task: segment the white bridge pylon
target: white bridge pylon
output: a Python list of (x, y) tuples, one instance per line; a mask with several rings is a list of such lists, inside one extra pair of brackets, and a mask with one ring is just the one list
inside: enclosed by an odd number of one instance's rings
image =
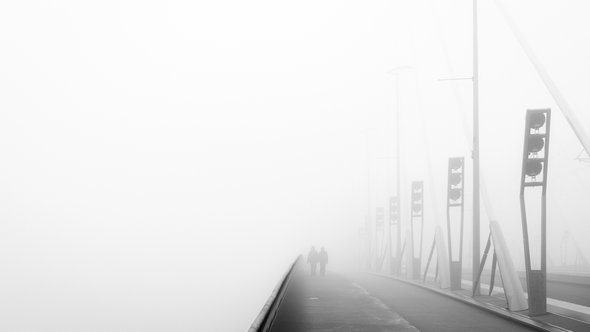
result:
[(435, 240), (437, 252), (437, 260), (439, 269), (440, 279), (440, 288), (451, 288), (450, 273), (450, 268), (448, 252), (447, 253), (448, 248), (445, 242), (441, 226), (437, 224), (435, 231)]
[(528, 309), (528, 303), (525, 298), (524, 291), (521, 284), (503, 234), (497, 221), (491, 220), (490, 223), (490, 230), (495, 253), (497, 258), (498, 265), (502, 280), (504, 291), (508, 304), (508, 309), (512, 311), (519, 311)]

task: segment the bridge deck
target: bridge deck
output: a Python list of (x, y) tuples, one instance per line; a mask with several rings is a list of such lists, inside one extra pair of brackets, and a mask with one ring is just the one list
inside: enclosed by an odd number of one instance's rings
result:
[(418, 330), (376, 298), (368, 293), (361, 287), (350, 280), (339, 275), (331, 274), (325, 277), (307, 275), (305, 271), (299, 267), (291, 281), (272, 328), (272, 332), (319, 331), (353, 331), (376, 332), (391, 332), (395, 331), (414, 332)]
[(489, 313), (475, 307), (406, 283), (390, 279), (364, 274), (343, 276), (331, 273), (325, 277), (307, 275), (307, 271), (300, 266), (296, 271), (289, 285), (287, 292), (278, 312), (272, 331), (278, 332), (311, 331), (443, 331), (533, 331), (534, 329)]

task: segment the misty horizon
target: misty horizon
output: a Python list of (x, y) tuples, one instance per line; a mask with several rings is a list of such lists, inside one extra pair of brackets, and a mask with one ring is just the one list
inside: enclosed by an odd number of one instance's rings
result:
[[(409, 220), (411, 182), (424, 181), (424, 249), (427, 255), (437, 224), (446, 227), (447, 166), (449, 157), (465, 157), (465, 268), (470, 272), (472, 203), (472, 1), (277, 2), (269, 1), (103, 1), (99, 3), (30, 0), (0, 3), (0, 83), (3, 92), (0, 101), (0, 174), (0, 291), (0, 331), (236, 331), (248, 328), (293, 260), (314, 246), (330, 252), (329, 269), (351, 270), (359, 265), (359, 233), (368, 218), (373, 223), (377, 207), (387, 208), (396, 190), (396, 109), (400, 112), (401, 221)], [(548, 271), (560, 271), (575, 263), (576, 252), (590, 258), (589, 240), (590, 163), (574, 131), (492, 1), (479, 1), (480, 150), (481, 173), (493, 211), (482, 202), (481, 241), (485, 246), (492, 218), (502, 227), (517, 270), (525, 270), (519, 197), (526, 109), (552, 109), (550, 166), (547, 191)], [(587, 15), (590, 5), (582, 1), (502, 1), (575, 113), (583, 130), (590, 132), (590, 103), (584, 78), (590, 76)]]

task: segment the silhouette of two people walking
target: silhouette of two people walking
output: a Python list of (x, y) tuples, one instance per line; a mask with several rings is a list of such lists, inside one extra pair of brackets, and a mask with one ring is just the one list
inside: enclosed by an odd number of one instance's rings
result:
[(328, 255), (326, 250), (322, 247), (319, 253), (313, 246), (308, 254), (307, 261), (310, 265), (311, 269), (311, 275), (315, 277), (318, 263), (320, 264), (320, 275), (325, 277), (325, 269), (328, 262)]

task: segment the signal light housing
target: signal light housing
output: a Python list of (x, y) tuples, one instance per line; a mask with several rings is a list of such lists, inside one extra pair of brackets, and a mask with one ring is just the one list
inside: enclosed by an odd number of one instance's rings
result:
[(391, 225), (396, 225), (398, 224), (400, 220), (399, 207), (399, 198), (397, 197), (390, 197), (390, 205), (389, 209), (390, 213), (390, 221)]
[(549, 128), (550, 122), (550, 109), (542, 109), (540, 110), (528, 110), (526, 118), (522, 170), (522, 180), (525, 186), (544, 186), (548, 151)]
[(451, 173), (449, 176), (449, 183), (453, 186), (457, 186), (462, 183), (462, 178), (463, 174), (461, 173)]
[(416, 214), (420, 214), (422, 213), (423, 205), (423, 185), (422, 181), (415, 181), (413, 182), (412, 183), (412, 211)]
[(529, 177), (533, 178), (537, 176), (542, 172), (543, 168), (543, 164), (541, 161), (535, 160), (527, 160), (526, 163), (525, 170), (525, 174)]
[(463, 165), (464, 164), (464, 160), (462, 157), (459, 157), (455, 158), (449, 158), (449, 168), (450, 168), (454, 171), (458, 171)]
[[(539, 130), (545, 123), (547, 118), (543, 112), (533, 112), (529, 117), (529, 127), (534, 130)], [(533, 111), (538, 111), (536, 110), (530, 110)]]
[(459, 200), (462, 196), (462, 190), (457, 188), (454, 188), (449, 191), (449, 198), (454, 201), (455, 201)]
[(544, 137), (540, 135), (529, 135), (527, 145), (529, 154), (535, 154), (540, 152), (544, 148), (545, 142)]

